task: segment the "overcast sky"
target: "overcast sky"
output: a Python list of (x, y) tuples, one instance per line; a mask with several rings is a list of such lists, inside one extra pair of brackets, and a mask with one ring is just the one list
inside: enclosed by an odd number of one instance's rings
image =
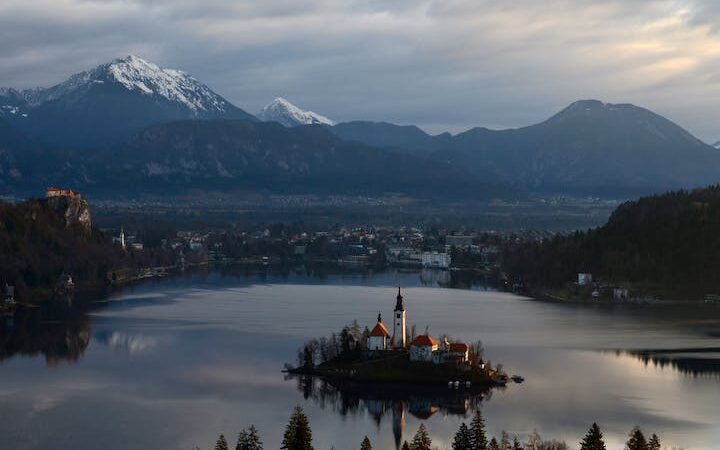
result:
[(254, 2), (234, 0), (0, 0), (0, 86), (22, 88), (55, 84), (71, 74), (132, 53), (161, 65), (187, 71), (235, 104), (254, 114), (277, 95), (339, 121), (358, 119), (383, 120), (403, 124), (414, 123), (431, 132), (459, 131), (475, 126), (498, 128), (523, 126), (543, 120), (574, 100), (588, 98), (642, 105), (670, 118), (708, 142), (720, 139), (720, 1), (578, 0), (574, 1), (422, 0), (259, 0)]

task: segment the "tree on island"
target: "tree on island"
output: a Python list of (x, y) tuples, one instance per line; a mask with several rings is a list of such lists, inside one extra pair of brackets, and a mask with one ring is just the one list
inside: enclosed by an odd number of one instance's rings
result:
[(661, 450), (661, 444), (659, 439), (657, 435), (653, 433), (653, 434), (647, 445), (648, 449), (649, 450)]
[(625, 445), (625, 450), (648, 450), (648, 445), (646, 439), (643, 434), (640, 428), (636, 425), (631, 432), (628, 440)]
[(485, 423), (480, 411), (476, 411), (475, 415), (471, 423), (470, 429), (471, 437), (471, 450), (487, 450), (488, 443), (485, 428)]
[(457, 432), (454, 437), (452, 444), (452, 450), (472, 450), (472, 436), (470, 430), (464, 422), (462, 422)]
[(249, 429), (244, 429), (239, 433), (236, 448), (236, 450), (263, 450), (263, 445), (258, 433), (254, 425), (250, 425)]
[(360, 450), (372, 450), (372, 446), (370, 441), (368, 437), (366, 435), (361, 443)]
[(228, 444), (223, 434), (221, 434), (216, 442), (214, 449), (217, 450), (229, 450)]
[(430, 436), (425, 426), (421, 423), (417, 431), (410, 444), (410, 450), (432, 450), (432, 441)]
[(598, 425), (595, 423), (593, 423), (581, 443), (580, 450), (606, 450), (606, 446), (603, 440), (603, 436)]
[(312, 443), (312, 434), (307, 417), (304, 413), (303, 409), (299, 406), (296, 406), (286, 427), (282, 443), (280, 448), (283, 450), (313, 450)]

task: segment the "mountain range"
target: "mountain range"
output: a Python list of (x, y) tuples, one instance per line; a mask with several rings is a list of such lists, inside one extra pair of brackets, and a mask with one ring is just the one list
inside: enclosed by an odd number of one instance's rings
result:
[(628, 104), (610, 104), (595, 100), (579, 100), (541, 123), (515, 129), (495, 130), (479, 127), (457, 134), (430, 135), (416, 126), (367, 121), (337, 123), (322, 115), (299, 108), (283, 98), (275, 98), (256, 117), (239, 108), (185, 72), (161, 67), (130, 55), (77, 74), (56, 86), (26, 90), (0, 89), (0, 189), (6, 193), (42, 189), (48, 183), (75, 186), (84, 190), (102, 192), (133, 189), (139, 193), (212, 189), (302, 193), (306, 192), (375, 194), (398, 192), (414, 196), (476, 197), (501, 196), (514, 198), (532, 193), (603, 196), (624, 198), (642, 194), (720, 182), (720, 150), (699, 140), (673, 122), (646, 109)]
[(238, 108), (186, 73), (176, 70), (162, 68), (135, 56), (128, 56), (73, 75), (65, 81), (46, 89), (39, 88), (20, 91), (8, 88), (0, 90), (0, 114), (13, 125), (22, 130), (35, 135), (43, 141), (54, 146), (89, 147), (121, 143), (146, 126), (157, 123), (183, 119), (233, 119), (256, 120), (254, 116)]

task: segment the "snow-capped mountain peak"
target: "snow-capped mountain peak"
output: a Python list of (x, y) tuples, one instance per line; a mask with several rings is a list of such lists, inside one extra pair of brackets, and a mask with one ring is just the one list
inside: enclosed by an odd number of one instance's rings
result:
[(94, 86), (108, 83), (121, 85), (128, 90), (151, 96), (157, 96), (182, 105), (188, 108), (196, 114), (200, 112), (222, 113), (228, 109), (229, 103), (193, 77), (181, 71), (177, 70), (162, 68), (137, 56), (129, 55), (72, 76), (64, 82), (50, 88), (33, 92), (28, 91), (26, 96), (30, 104), (37, 105), (77, 92), (85, 90)]
[(262, 121), (275, 121), (287, 127), (291, 127), (301, 125), (315, 124), (334, 125), (334, 121), (326, 117), (311, 111), (306, 111), (296, 106), (282, 97), (278, 97), (262, 109), (258, 116)]

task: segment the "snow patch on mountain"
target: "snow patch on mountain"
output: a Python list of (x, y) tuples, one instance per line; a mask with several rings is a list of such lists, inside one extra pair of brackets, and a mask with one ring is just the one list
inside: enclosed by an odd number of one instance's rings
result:
[(334, 121), (326, 117), (311, 111), (306, 111), (296, 106), (282, 97), (278, 97), (269, 104), (264, 107), (257, 117), (264, 121), (275, 121), (287, 127), (292, 127), (300, 125), (318, 124), (329, 125), (335, 125)]
[(64, 82), (47, 89), (40, 89), (28, 90), (22, 92), (24, 98), (33, 106), (89, 89), (95, 85), (110, 83), (118, 84), (131, 91), (135, 91), (145, 95), (158, 96), (185, 106), (194, 112), (225, 112), (230, 106), (228, 102), (193, 77), (181, 71), (172, 69), (165, 69), (136, 56), (131, 55), (126, 57), (117, 59), (89, 70), (73, 75)]

